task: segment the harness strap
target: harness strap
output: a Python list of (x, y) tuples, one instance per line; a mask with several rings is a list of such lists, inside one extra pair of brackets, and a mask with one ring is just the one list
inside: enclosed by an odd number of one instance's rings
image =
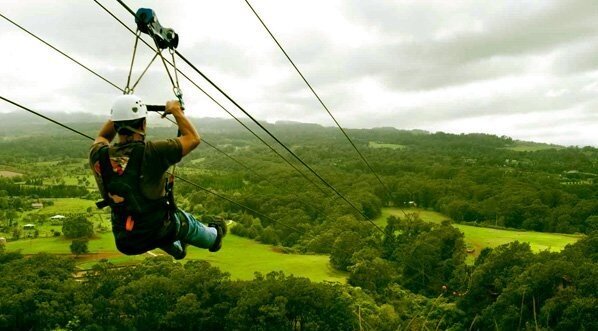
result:
[(110, 205), (108, 194), (108, 189), (107, 185), (110, 178), (111, 180), (112, 173), (112, 169), (109, 158), (109, 147), (110, 146), (106, 145), (101, 147), (98, 151), (100, 166), (101, 177), (102, 181), (103, 193), (103, 200), (96, 202), (97, 208), (102, 209)]
[[(98, 152), (99, 158), (103, 189), (104, 193), (103, 200), (96, 203), (96, 206), (101, 209), (112, 204), (112, 199), (108, 196), (109, 192), (108, 186), (113, 177), (115, 176), (110, 159), (109, 152), (109, 146), (105, 145), (100, 148)], [(141, 175), (141, 167), (143, 160), (143, 156), (145, 149), (144, 143), (135, 143), (129, 156), (129, 160), (124, 171), (126, 173), (136, 170), (138, 175)]]

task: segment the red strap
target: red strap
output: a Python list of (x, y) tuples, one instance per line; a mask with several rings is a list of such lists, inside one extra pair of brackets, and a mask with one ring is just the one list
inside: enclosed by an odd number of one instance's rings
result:
[(132, 231), (134, 226), (134, 221), (130, 215), (127, 218), (125, 226), (125, 229), (128, 231)]

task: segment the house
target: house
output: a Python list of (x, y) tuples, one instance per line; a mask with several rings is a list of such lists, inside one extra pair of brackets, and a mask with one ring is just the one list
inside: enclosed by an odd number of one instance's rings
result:
[(66, 218), (65, 216), (61, 215), (55, 215), (51, 217), (50, 218), (50, 224), (53, 225), (61, 225), (64, 218)]
[(35, 225), (33, 224), (25, 224), (23, 227), (24, 230), (33, 230), (35, 227)]
[(31, 207), (35, 209), (39, 209), (43, 208), (43, 203), (39, 202), (34, 202), (36, 203), (32, 203), (31, 206)]

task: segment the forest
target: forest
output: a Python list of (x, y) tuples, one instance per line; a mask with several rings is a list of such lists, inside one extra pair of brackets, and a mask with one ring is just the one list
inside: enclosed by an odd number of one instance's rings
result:
[[(268, 124), (268, 128), (359, 210), (357, 211), (311, 174), (301, 175), (232, 121), (213, 119), (194, 119), (203, 138), (219, 150), (203, 145), (177, 166), (177, 173), (204, 189), (179, 181), (176, 188), (179, 206), (197, 215), (219, 215), (236, 222), (231, 233), (280, 247), (289, 252), (329, 254), (331, 267), (347, 273), (347, 284), (315, 282), (279, 272), (256, 275), (252, 281), (239, 281), (199, 260), (181, 264), (160, 257), (127, 268), (104, 261), (85, 273), (78, 272), (71, 258), (43, 255), (24, 256), (14, 251), (0, 254), (0, 329), (84, 329), (295, 330), (538, 330), (598, 330), (597, 262), (598, 198), (598, 149), (526, 143), (492, 135), (434, 133), (383, 128), (347, 131), (377, 174), (369, 170), (336, 128), (289, 122)], [(41, 123), (24, 134), (21, 127), (6, 127), (0, 138), (0, 169), (22, 175), (0, 178), (0, 226), (11, 228), (15, 215), (32, 208), (30, 203), (44, 199), (73, 197), (98, 200), (85, 159), (90, 141)], [(585, 234), (581, 240), (559, 252), (533, 252), (528, 244), (517, 242), (482, 250), (471, 264), (467, 262), (463, 234), (448, 221), (436, 224), (425, 222), (409, 210), (412, 206), (445, 214), (454, 222), (483, 227)], [(401, 217), (391, 216), (381, 228), (369, 222), (390, 206), (405, 210)], [(177, 130), (171, 127), (150, 128), (150, 140), (174, 136)], [(92, 135), (100, 123), (73, 123), (79, 129)]]
[[(41, 254), (25, 258), (20, 253), (0, 253), (0, 329), (9, 330), (39, 329), (44, 330), (297, 330), (577, 330), (593, 330), (597, 329), (598, 236), (592, 234), (561, 252), (533, 254), (528, 245), (517, 242), (484, 251), (472, 266), (462, 265), (459, 235), (444, 226), (426, 231), (427, 226), (415, 221), (410, 230), (387, 241), (380, 250), (370, 247), (353, 254), (349, 285), (312, 282), (308, 279), (285, 275), (281, 272), (258, 274), (250, 281), (231, 280), (228, 275), (202, 261), (190, 261), (185, 264), (175, 263), (169, 258), (151, 258), (136, 266), (119, 268), (107, 263), (100, 263), (84, 274), (75, 271), (73, 258)], [(417, 254), (407, 259), (405, 252)], [(404, 238), (419, 232), (413, 239)], [(447, 230), (447, 234), (441, 235), (436, 233)], [(391, 254), (387, 260), (382, 254)]]

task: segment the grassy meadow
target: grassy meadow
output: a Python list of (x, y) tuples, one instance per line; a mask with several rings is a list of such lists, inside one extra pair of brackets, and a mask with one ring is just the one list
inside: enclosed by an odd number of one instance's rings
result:
[[(229, 234), (221, 251), (217, 253), (211, 253), (205, 250), (189, 246), (187, 259), (200, 259), (205, 260), (231, 274), (232, 279), (251, 280), (255, 272), (267, 273), (281, 270), (288, 274), (307, 277), (315, 281), (329, 281), (346, 282), (346, 275), (331, 268), (328, 256), (318, 255), (283, 254), (276, 246), (265, 245), (256, 241)], [(542, 250), (559, 251), (583, 237), (579, 235), (573, 235), (487, 228), (458, 224), (452, 224), (464, 233), (467, 246), (475, 250), (469, 256), (470, 263), (484, 247), (494, 247), (516, 240), (529, 243), (532, 249), (537, 252)], [(89, 243), (90, 253), (77, 258), (82, 269), (87, 269), (101, 259), (106, 259), (115, 264), (137, 263), (145, 258), (165, 254), (159, 249), (140, 256), (125, 256), (116, 250), (111, 232), (98, 233)], [(51, 229), (61, 232), (61, 226), (51, 225), (47, 222), (37, 227), (40, 232), (40, 238), (27, 238), (7, 243), (6, 249), (12, 251), (20, 250), (24, 254), (44, 253), (69, 255), (71, 241), (62, 237), (52, 237), (47, 235)], [(94, 202), (89, 200), (64, 198), (66, 199), (54, 199), (54, 205), (28, 212), (27, 214), (38, 213), (45, 215), (76, 213), (94, 206)], [(413, 208), (408, 209), (384, 208), (381, 216), (374, 221), (380, 226), (384, 226), (387, 218), (392, 215), (403, 216), (403, 210), (407, 213), (417, 213), (425, 221), (437, 223), (450, 218), (441, 213)], [(95, 226), (102, 225), (109, 230), (109, 218), (104, 212), (97, 212), (92, 219)]]
[(32, 211), (32, 213), (44, 214), (64, 214), (75, 214), (84, 212), (91, 207), (93, 211), (97, 210), (95, 205), (95, 201), (77, 198), (55, 198), (50, 200), (52, 200), (54, 204), (44, 206), (44, 208)]
[(406, 146), (397, 144), (385, 143), (381, 143), (370, 141), (368, 145), (369, 148), (381, 148), (398, 149), (402, 149), (406, 148)]
[(516, 141), (514, 145), (506, 148), (505, 149), (522, 152), (531, 152), (550, 149), (562, 149), (565, 147), (561, 146), (552, 144), (540, 143), (524, 141)]
[(325, 255), (314, 255), (286, 254), (279, 252), (278, 247), (261, 244), (253, 240), (231, 235), (225, 238), (223, 247), (219, 252), (215, 253), (189, 246), (187, 259), (200, 259), (205, 260), (225, 271), (231, 273), (232, 278), (248, 280), (253, 278), (254, 272), (258, 271), (264, 273), (281, 270), (288, 274), (307, 277), (314, 281), (333, 281), (345, 283), (346, 275), (333, 269), (329, 263), (329, 257)]
[[(89, 218), (97, 229), (101, 224), (105, 228), (110, 228), (109, 217), (108, 211), (98, 211), (95, 206), (95, 201), (77, 198), (55, 198), (50, 200), (54, 203), (51, 205), (46, 203), (43, 208), (30, 210), (19, 213), (16, 219), (21, 226), (28, 223), (34, 223), (40, 237), (51, 237), (53, 231), (62, 232), (62, 226), (59, 222), (54, 222), (49, 218), (55, 215), (69, 215), (85, 213), (88, 208), (92, 208), (93, 216)], [(23, 230), (23, 237), (33, 236), (34, 230)], [(11, 233), (0, 232), (0, 237), (12, 237)], [(41, 222), (38, 221), (32, 222), (32, 219), (38, 220), (39, 219), (44, 220)]]
[[(255, 272), (267, 273), (273, 271), (283, 271), (287, 274), (306, 277), (314, 281), (346, 282), (346, 275), (330, 267), (328, 255), (313, 255), (287, 254), (281, 253), (277, 247), (261, 244), (255, 241), (229, 234), (226, 238), (222, 250), (216, 253), (210, 253), (209, 251), (189, 246), (186, 260), (195, 259), (205, 260), (224, 271), (230, 273), (232, 279), (251, 280)], [(93, 239), (89, 241), (89, 249), (90, 253), (77, 258), (79, 267), (83, 269), (89, 268), (101, 259), (106, 259), (115, 264), (124, 264), (140, 262), (143, 258), (166, 254), (158, 249), (140, 256), (127, 256), (118, 252), (115, 247), (112, 234), (108, 232), (99, 234)], [(11, 251), (20, 251), (24, 254), (48, 253), (53, 254), (70, 255), (70, 248), (71, 240), (60, 237), (24, 239), (7, 243), (6, 250)]]
[[(525, 242), (529, 243), (533, 251), (539, 252), (544, 250), (555, 251), (561, 251), (566, 245), (574, 243), (583, 237), (582, 235), (576, 235), (527, 231), (521, 231), (480, 227), (453, 223), (453, 225), (464, 233), (466, 244), (476, 250), (472, 255), (477, 256), (482, 248), (489, 247), (495, 247), (507, 243), (515, 241)], [(412, 208), (407, 209), (402, 209), (407, 213), (418, 213), (421, 219), (428, 222), (439, 223), (445, 220), (450, 220), (449, 217), (437, 212)], [(388, 217), (392, 215), (400, 217), (404, 215), (400, 208), (384, 208), (380, 217), (374, 221), (380, 226), (384, 226)]]
[(20, 173), (6, 170), (0, 170), (0, 177), (4, 177), (9, 178), (22, 176), (24, 174)]

